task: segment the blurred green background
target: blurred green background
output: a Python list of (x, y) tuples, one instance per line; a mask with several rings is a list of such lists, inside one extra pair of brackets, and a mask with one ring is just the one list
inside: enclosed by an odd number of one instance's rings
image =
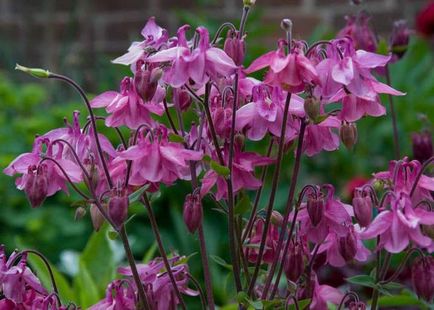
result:
[[(108, 239), (105, 232), (97, 233), (88, 244), (92, 231), (92, 226), (88, 215), (80, 221), (75, 221), (73, 203), (78, 197), (73, 194), (69, 196), (62, 193), (49, 198), (41, 208), (31, 209), (26, 200), (24, 194), (16, 189), (12, 178), (0, 174), (0, 243), (5, 244), (8, 251), (18, 248), (28, 247), (37, 249), (46, 255), (69, 280), (75, 276), (73, 285), (64, 284), (65, 298), (74, 300), (83, 305), (89, 305), (101, 296), (108, 281), (113, 275), (115, 266), (123, 259), (123, 251), (118, 241)], [(0, 48), (2, 54), (0, 72), (0, 168), (4, 168), (19, 154), (30, 151), (35, 134), (42, 134), (54, 128), (63, 126), (63, 117), (71, 119), (72, 111), (82, 110), (81, 119), (85, 119), (85, 111), (77, 95), (66, 86), (55, 81), (35, 80), (11, 70), (17, 59), (24, 61), (25, 52), (9, 41), (2, 41)], [(391, 121), (389, 115), (383, 117), (363, 119), (358, 122), (359, 142), (352, 152), (344, 148), (332, 153), (323, 153), (313, 158), (303, 158), (299, 187), (309, 183), (330, 183), (335, 185), (339, 193), (346, 199), (345, 185), (355, 177), (369, 177), (372, 172), (385, 170), (393, 154)], [(395, 88), (408, 93), (405, 97), (395, 98), (399, 125), (399, 133), (402, 153), (411, 156), (411, 133), (431, 126), (434, 115), (434, 54), (429, 42), (415, 36), (411, 40), (410, 49), (402, 60), (391, 66), (392, 83)], [(182, 221), (182, 210), (183, 198), (190, 190), (189, 183), (181, 182), (174, 187), (162, 188), (160, 197), (154, 197), (154, 208), (167, 251), (175, 250), (184, 255), (198, 252), (197, 238), (188, 233)], [(76, 63), (61, 64), (64, 59), (71, 57), (69, 48), (73, 42), (64, 41), (64, 53), (53, 59), (55, 69), (74, 78), (83, 83), (91, 96), (105, 90), (118, 88), (118, 83), (123, 76), (129, 73), (127, 68), (110, 64), (113, 53), (96, 53), (92, 62), (84, 59)], [(277, 35), (279, 19), (274, 20), (272, 24), (261, 24), (266, 13), (260, 7), (254, 11), (248, 24), (248, 44), (249, 52), (246, 63), (275, 45), (264, 45), (265, 42), (272, 44)], [(144, 210), (138, 205), (133, 205), (131, 212), (137, 214), (128, 225), (133, 251), (137, 259), (156, 254), (152, 233)], [(225, 220), (222, 214), (211, 210), (212, 204), (208, 200), (205, 204), (205, 233), (210, 254), (228, 259)], [(232, 295), (224, 287), (231, 273), (223, 267), (212, 261), (212, 270), (218, 304), (226, 304)], [(207, 15), (196, 16), (187, 10), (176, 8), (178, 25), (187, 22), (193, 25), (206, 24), (212, 33), (218, 26), (219, 18), (210, 20)], [(284, 163), (281, 183), (276, 200), (276, 208), (281, 209), (285, 203), (292, 164), (292, 156), (287, 156)], [(311, 40), (330, 37), (334, 32), (333, 27), (318, 26), (316, 30), (304, 33)], [(191, 258), (190, 266), (194, 275), (201, 279), (199, 254)], [(81, 296), (78, 292), (86, 286), (91, 296)], [(95, 267), (102, 261), (109, 262), (103, 270)], [(201, 0), (196, 6), (208, 8), (210, 4)], [(109, 131), (107, 135), (117, 144), (116, 135)], [(30, 58), (36, 63), (25, 61), (25, 65), (38, 65), (38, 59)], [(261, 199), (266, 202), (269, 187)], [(139, 39), (139, 27), (133, 39)], [(261, 149), (257, 144), (248, 147)], [(381, 98), (387, 107), (387, 98)], [(348, 6), (348, 11), (355, 10)]]

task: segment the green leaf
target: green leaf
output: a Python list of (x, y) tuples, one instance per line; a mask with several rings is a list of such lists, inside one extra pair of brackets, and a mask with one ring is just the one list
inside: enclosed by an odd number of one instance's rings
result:
[(117, 232), (113, 230), (108, 230), (107, 235), (110, 240), (116, 240), (119, 236)]
[(233, 270), (233, 269), (232, 265), (228, 263), (222, 258), (218, 256), (212, 255), (210, 255), (211, 259), (213, 260), (219, 265), (231, 271)]
[(185, 142), (183, 137), (174, 133), (170, 133), (169, 136), (169, 141), (172, 142), (179, 143), (183, 143)]
[[(61, 299), (63, 303), (67, 303), (70, 301), (76, 301), (76, 296), (74, 291), (65, 277), (58, 271), (56, 267), (50, 264), (58, 291)], [(41, 281), (44, 287), (50, 292), (52, 291), (52, 285), (49, 273), (45, 264), (40, 258), (32, 254), (28, 254), (28, 261), (30, 264), (31, 268)]]
[(157, 249), (157, 245), (156, 241), (154, 241), (150, 248), (149, 248), (145, 254), (145, 255), (142, 261), (144, 262), (142, 263), (148, 263), (154, 256)]
[(204, 162), (210, 162), (212, 160), (210, 156), (206, 154), (205, 154), (202, 159)]
[(399, 295), (383, 296), (379, 298), (378, 303), (379, 307), (403, 307), (407, 308), (411, 306), (417, 306), (419, 310), (420, 309), (422, 310), (429, 309), (429, 307), (423, 302), (416, 297), (416, 296), (408, 294), (401, 294)]
[(149, 184), (145, 184), (145, 185), (141, 187), (137, 190), (131, 194), (130, 194), (128, 198), (129, 198), (129, 203), (131, 204), (135, 202), (139, 201), (143, 194), (149, 186)]
[(221, 176), (225, 177), (229, 175), (230, 173), (230, 171), (228, 167), (220, 165), (220, 164), (213, 160), (211, 160), (210, 163), (211, 169), (212, 169), (218, 174)]
[(85, 309), (94, 304), (98, 302), (102, 295), (98, 291), (97, 285), (95, 283), (94, 279), (100, 279), (92, 277), (91, 273), (83, 262), (80, 262), (79, 267), (79, 271), (77, 275), (74, 280), (74, 285), (76, 292), (79, 297), (79, 305)]
[(250, 209), (251, 205), (250, 200), (248, 196), (244, 194), (240, 200), (237, 203), (234, 209), (235, 216), (236, 215), (241, 215), (248, 211)]
[(379, 43), (378, 41), (377, 51), (375, 51), (379, 54), (384, 55), (388, 55), (389, 53), (388, 44), (386, 40), (384, 39), (380, 39)]
[(353, 284), (369, 287), (373, 288), (377, 288), (377, 286), (374, 278), (368, 275), (359, 275), (348, 278), (346, 278), (346, 281)]

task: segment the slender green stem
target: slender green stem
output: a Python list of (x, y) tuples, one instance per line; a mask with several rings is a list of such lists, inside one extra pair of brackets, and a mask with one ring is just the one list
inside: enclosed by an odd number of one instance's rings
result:
[(281, 166), (284, 150), (284, 145), (286, 133), (287, 124), (289, 107), (291, 98), (291, 93), (288, 92), (285, 103), (284, 110), (283, 121), (279, 140), (277, 160), (274, 171), (273, 175), (271, 191), (268, 203), (266, 210), (266, 216), (259, 249), (254, 271), (249, 285), (248, 291), (248, 295), (252, 297), (254, 288), (257, 278), (265, 249), (265, 245), (268, 231), (271, 219), (272, 212), (279, 179), (280, 174)]
[[(301, 160), (305, 129), (307, 125), (305, 119), (301, 119), (301, 124), (299, 133), (296, 153), (291, 180), (290, 188), (284, 215), (284, 219), (282, 227), (286, 227), (288, 224), (294, 198), (296, 185), (297, 183)], [(280, 233), (279, 240), (277, 245), (276, 252), (274, 259), (269, 271), (262, 294), (262, 299), (266, 299), (274, 274), (278, 262), (281, 257), (281, 252), (286, 232), (283, 228)], [(287, 242), (289, 242), (295, 228), (296, 220), (298, 213), (298, 207), (294, 212), (293, 218)], [(282, 265), (279, 267), (282, 268)]]
[(180, 302), (182, 309), (186, 310), (186, 306), (182, 296), (176, 283), (176, 280), (173, 274), (169, 261), (162, 242), (161, 237), (156, 220), (155, 215), (153, 211), (149, 200), (145, 191), (140, 201), (145, 206), (151, 225), (159, 250), (161, 256), (172, 285), (174, 289), (175, 293), (177, 297)]
[[(391, 115), (393, 130), (393, 137), (394, 145), (395, 159), (399, 159), (400, 157), (400, 149), (398, 132), (397, 123), (397, 118), (396, 114), (393, 100), (393, 96), (389, 93), (388, 97)], [(388, 85), (391, 86), (391, 81), (389, 67), (388, 65), (385, 66), (386, 80)]]

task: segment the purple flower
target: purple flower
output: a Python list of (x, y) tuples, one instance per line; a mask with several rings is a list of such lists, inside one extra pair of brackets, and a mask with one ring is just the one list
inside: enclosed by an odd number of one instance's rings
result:
[(371, 52), (375, 52), (377, 49), (377, 41), (376, 36), (372, 30), (369, 25), (370, 16), (365, 11), (361, 11), (357, 16), (352, 15), (346, 17), (347, 23), (345, 27), (337, 34), (337, 38), (349, 37), (353, 40), (355, 44), (357, 49), (362, 49)]
[(214, 78), (218, 76), (229, 76), (233, 73), (237, 67), (231, 58), (222, 50), (211, 45), (209, 41), (209, 34), (207, 29), (199, 26), (196, 30), (200, 37), (198, 48), (191, 50), (184, 34), (189, 28), (188, 24), (178, 29), (178, 41), (177, 46), (166, 49), (149, 56), (146, 61), (152, 63), (160, 63), (169, 62), (170, 66), (165, 72), (163, 76), (164, 81), (173, 87), (178, 88), (187, 83), (190, 79), (200, 86), (206, 83), (210, 78)]
[(136, 309), (136, 299), (135, 292), (132, 286), (134, 282), (126, 280), (116, 280), (109, 284), (106, 290), (106, 295), (104, 299), (89, 308), (91, 310), (131, 310)]
[(136, 63), (139, 59), (143, 58), (146, 53), (153, 50), (157, 50), (163, 46), (168, 40), (168, 34), (167, 30), (162, 28), (157, 25), (155, 21), (155, 17), (151, 17), (147, 22), (143, 29), (142, 29), (141, 33), (145, 40), (138, 42), (133, 42), (129, 48), (127, 53), (113, 60), (113, 64), (114, 63), (129, 65)]
[(136, 129), (141, 125), (145, 124), (151, 127), (155, 126), (155, 121), (151, 118), (150, 113), (161, 115), (164, 113), (164, 108), (162, 104), (165, 94), (163, 87), (158, 86), (152, 100), (148, 102), (144, 102), (137, 92), (133, 79), (129, 77), (126, 77), (122, 80), (120, 92), (110, 91), (105, 92), (94, 98), (91, 102), (91, 107), (96, 108), (105, 107), (107, 112), (110, 114), (105, 121), (106, 125), (110, 127), (116, 127), (124, 125), (132, 129)]

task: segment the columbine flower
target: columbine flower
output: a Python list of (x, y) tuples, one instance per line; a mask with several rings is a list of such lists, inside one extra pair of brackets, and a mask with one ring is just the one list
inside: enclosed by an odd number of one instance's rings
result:
[(316, 274), (312, 272), (310, 275), (309, 279), (306, 280), (305, 287), (298, 291), (298, 295), (299, 299), (312, 299), (309, 307), (310, 310), (327, 310), (328, 308), (327, 303), (338, 305), (342, 299), (344, 295), (337, 289), (327, 285), (320, 285), (317, 278)]
[(370, 17), (365, 11), (361, 11), (357, 16), (346, 16), (347, 24), (337, 35), (338, 38), (350, 37), (354, 42), (357, 49), (362, 49), (371, 52), (375, 52), (377, 49), (377, 40), (375, 35), (369, 25), (369, 21)]
[(138, 42), (133, 42), (129, 48), (127, 53), (113, 60), (113, 63), (128, 65), (134, 64), (148, 52), (154, 50), (158, 50), (161, 46), (167, 42), (168, 38), (168, 34), (167, 30), (162, 28), (157, 25), (155, 21), (155, 17), (151, 17), (147, 22), (143, 29), (142, 29), (141, 33), (145, 40)]
[(105, 107), (107, 112), (110, 114), (106, 119), (105, 124), (110, 127), (116, 127), (124, 125), (132, 129), (136, 129), (141, 125), (145, 124), (151, 127), (155, 124), (154, 120), (151, 118), (150, 113), (154, 113), (161, 116), (164, 112), (162, 101), (165, 95), (165, 91), (162, 87), (158, 86), (155, 94), (151, 101), (145, 103), (143, 100), (138, 94), (135, 87), (133, 79), (129, 77), (126, 77), (122, 80), (120, 92), (110, 91), (105, 92), (94, 98), (91, 102), (91, 106), (94, 108), (98, 108)]
[[(245, 252), (247, 258), (250, 262), (255, 263), (257, 259), (259, 251), (259, 246), (262, 238), (262, 234), (264, 229), (264, 219), (260, 218), (256, 220), (251, 237), (248, 239), (248, 243), (245, 247)], [(265, 248), (262, 259), (264, 264), (265, 263), (271, 264), (275, 258), (277, 245), (279, 237), (279, 233), (278, 226), (271, 223), (268, 230), (266, 239), (265, 244)]]
[(278, 86), (292, 93), (297, 93), (303, 91), (306, 84), (319, 84), (320, 82), (315, 68), (308, 58), (303, 54), (301, 46), (297, 43), (294, 46), (288, 55), (285, 55), (284, 49), (285, 43), (284, 41), (280, 41), (278, 45), (278, 49), (267, 53), (254, 60), (252, 64), (245, 70), (246, 73), (250, 73), (269, 67), (270, 69), (267, 74), (264, 83), (274, 86)]
[(170, 62), (170, 68), (164, 72), (163, 78), (168, 84), (175, 88), (183, 86), (190, 79), (200, 86), (206, 83), (210, 77), (225, 76), (229, 76), (233, 73), (237, 67), (231, 58), (222, 50), (218, 48), (212, 47), (209, 41), (209, 34), (207, 29), (203, 27), (198, 27), (195, 31), (200, 35), (199, 46), (191, 51), (185, 35), (185, 33), (189, 28), (188, 24), (178, 29), (178, 41), (177, 46), (166, 49), (156, 53), (147, 58), (146, 61), (152, 63), (159, 63)]
[(123, 309), (126, 310), (131, 310), (136, 309), (135, 300), (136, 298), (134, 290), (132, 286), (132, 281), (124, 280), (115, 280), (107, 286), (105, 298), (96, 304), (90, 307), (89, 310), (104, 310), (108, 309), (113, 310), (119, 310)]
[[(82, 172), (78, 165), (67, 159), (62, 159), (62, 147), (58, 148), (56, 154), (53, 154), (53, 146), (45, 139), (37, 138), (34, 143), (33, 149), (31, 153), (24, 153), (19, 156), (4, 169), (4, 173), (10, 176), (17, 174), (22, 174), (16, 181), (17, 188), (21, 190), (25, 189), (30, 190), (29, 187), (32, 183), (29, 179), (35, 177), (34, 172), (39, 170), (46, 178), (48, 185), (46, 191), (46, 196), (51, 196), (60, 190), (68, 192), (67, 185), (66, 187), (67, 180), (64, 174), (55, 163), (50, 160), (44, 161), (43, 166), (39, 168), (41, 159), (47, 157), (55, 159), (64, 170), (72, 182), (79, 183), (82, 179)], [(47, 145), (47, 149), (44, 155), (43, 151), (43, 145)]]
[(114, 162), (132, 160), (130, 184), (139, 186), (149, 182), (155, 183), (160, 182), (167, 184), (171, 184), (178, 179), (189, 179), (190, 175), (189, 166), (189, 161), (196, 161), (201, 160), (203, 155), (201, 152), (185, 149), (183, 145), (179, 143), (169, 142), (168, 137), (167, 129), (161, 126), (153, 137), (151, 131), (144, 136), (140, 133), (137, 145), (132, 146), (118, 155)]
[(430, 225), (434, 225), (434, 212), (427, 211), (422, 208), (413, 208), (409, 195), (404, 192), (396, 192), (391, 199), (391, 209), (381, 212), (361, 234), (361, 239), (371, 239), (381, 234), (379, 248), (384, 248), (391, 253), (397, 253), (402, 252), (409, 244), (411, 240), (421, 247), (427, 248), (431, 251), (433, 247), (433, 239), (423, 235), (421, 231), (421, 224)]
[[(254, 176), (254, 171), (255, 167), (271, 164), (273, 160), (267, 157), (261, 156), (252, 152), (243, 152), (236, 146), (235, 146), (233, 161), (232, 178), (234, 194), (243, 189), (258, 189), (262, 182)], [(219, 200), (227, 197), (227, 185), (225, 179), (213, 170), (209, 170), (204, 176), (202, 180), (201, 193), (202, 198), (208, 193), (215, 184), (217, 184), (217, 188), (216, 199)], [(229, 153), (228, 147), (223, 150), (224, 158), (226, 162), (228, 161)]]
[[(239, 109), (236, 114), (236, 130), (239, 131), (245, 129), (247, 138), (254, 141), (262, 140), (268, 131), (277, 137), (280, 137), (283, 120), (284, 105), (285, 97), (282, 91), (277, 87), (270, 87), (262, 84), (253, 87), (252, 94), (252, 102), (248, 103)], [(303, 116), (303, 99), (295, 94), (291, 96), (289, 114), (285, 137), (286, 143), (292, 140), (296, 137), (298, 129), (298, 122), (292, 118), (292, 115)]]
[(332, 129), (340, 127), (341, 123), (336, 117), (330, 116), (324, 121), (318, 124), (308, 124), (306, 128), (304, 140), (303, 145), (303, 152), (308, 156), (313, 156), (317, 154), (323, 150), (328, 151), (333, 151), (339, 148), (339, 137), (334, 133)]

